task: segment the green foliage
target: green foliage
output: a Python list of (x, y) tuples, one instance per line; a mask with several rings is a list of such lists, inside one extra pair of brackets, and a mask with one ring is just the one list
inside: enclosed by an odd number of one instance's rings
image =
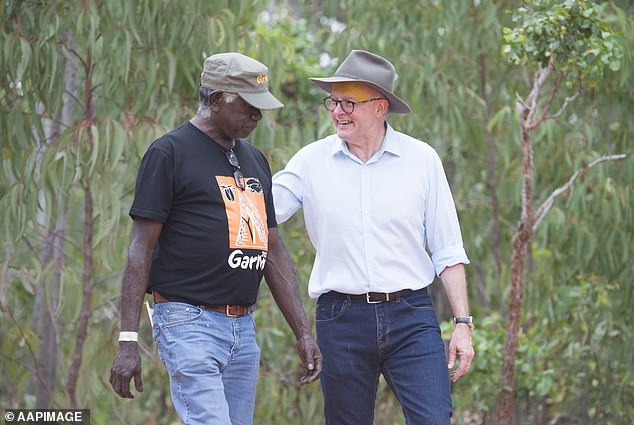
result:
[[(624, 284), (622, 280), (611, 282), (595, 276), (577, 276), (578, 283), (574, 285), (557, 283), (550, 275), (542, 281), (539, 273), (529, 288), (529, 312), (526, 316), (526, 324), (520, 334), (516, 366), (518, 402), (528, 410), (526, 423), (536, 423), (540, 410), (546, 410), (551, 417), (562, 416), (562, 411), (577, 415), (586, 423), (625, 424), (633, 414), (634, 385), (631, 384), (633, 357), (630, 347), (634, 326), (628, 321), (615, 317), (615, 312), (626, 310), (632, 299), (632, 289), (626, 289), (627, 296), (623, 298)], [(485, 418), (498, 397), (499, 375), (493, 372), (499, 367), (504, 341), (504, 328), (501, 316), (493, 314), (484, 318), (473, 332), (476, 359), (469, 374), (465, 376), (455, 388), (459, 392), (453, 400), (459, 416), (470, 411), (480, 412)], [(443, 335), (448, 339), (453, 326), (449, 321), (442, 324)]]
[[(34, 386), (42, 384), (34, 372), (41, 350), (36, 329), (43, 319), (40, 301), (51, 313), (51, 325), (59, 332), (56, 373), (51, 406), (69, 406), (65, 386), (76, 335), (83, 290), (85, 204), (92, 201), (92, 268), (91, 321), (78, 390), (80, 404), (100, 409), (97, 419), (110, 411), (116, 412), (119, 423), (142, 423), (158, 404), (165, 413), (165, 424), (174, 419), (164, 375), (151, 374), (137, 409), (130, 409), (112, 393), (106, 379), (113, 355), (119, 284), (129, 240), (130, 223), (127, 216), (140, 156), (152, 140), (193, 114), (196, 107), (198, 80), (203, 57), (216, 51), (236, 50), (238, 39), (255, 20), (261, 7), (258, 1), (192, 2), (187, 7), (171, 1), (139, 1), (47, 2), (8, 2), (2, 9), (0, 76), (0, 125), (2, 136), (0, 195), (2, 247), (1, 262), (2, 322), (13, 327), (0, 338), (13, 344), (3, 346), (2, 357), (14, 373), (8, 373), (0, 400), (4, 406), (34, 406)], [(60, 236), (62, 248), (53, 259), (63, 265), (58, 275), (47, 253), (51, 234)], [(162, 370), (160, 363), (145, 360), (145, 368)], [(153, 341), (145, 344), (148, 353), (154, 352)], [(108, 402), (101, 400), (105, 390)], [(112, 418), (99, 423), (112, 423)]]
[(558, 70), (569, 76), (570, 81), (589, 80), (591, 84), (602, 77), (606, 67), (613, 71), (619, 70), (623, 63), (624, 53), (616, 34), (612, 30), (606, 19), (605, 7), (590, 1), (576, 0), (566, 0), (562, 2), (556, 2), (545, 0), (533, 0), (513, 13), (514, 28), (503, 28), (505, 43), (502, 47), (502, 52), (513, 64), (522, 65), (533, 63), (545, 69), (552, 61)]
[[(625, 289), (625, 281), (621, 279), (610, 280), (594, 275), (578, 275), (575, 280), (578, 284), (572, 285), (546, 278), (541, 282), (536, 276), (535, 285), (531, 287), (529, 297), (541, 297), (540, 305), (533, 308), (528, 318), (528, 323), (534, 323), (526, 333), (537, 349), (532, 355), (532, 367), (548, 372), (547, 379), (536, 382), (524, 389), (522, 397), (527, 401), (534, 397), (543, 397), (543, 404), (554, 415), (558, 412), (575, 412), (589, 423), (621, 424), (626, 422), (634, 413), (631, 401), (634, 397), (634, 387), (631, 383), (633, 356), (629, 347), (634, 328), (629, 321), (620, 320), (615, 313), (627, 308), (632, 299), (631, 289)], [(607, 399), (601, 394), (612, 393)], [(549, 293), (548, 297), (544, 300), (543, 293)]]
[[(107, 381), (115, 346), (119, 287), (130, 235), (129, 209), (139, 158), (154, 138), (190, 117), (196, 108), (196, 92), (203, 56), (236, 49), (263, 61), (271, 70), (271, 88), (287, 107), (267, 113), (251, 140), (264, 151), (277, 172), (298, 148), (334, 130), (320, 102), (324, 94), (307, 77), (330, 75), (352, 48), (370, 49), (392, 60), (400, 74), (395, 91), (413, 107), (410, 116), (390, 117), (391, 125), (431, 144), (442, 157), (460, 215), (465, 244), (472, 263), (468, 268), (472, 309), (478, 321), (473, 337), (477, 352), (472, 372), (452, 386), (458, 424), (477, 413), (485, 420), (497, 397), (507, 281), (509, 242), (518, 218), (520, 167), (514, 112), (515, 93), (525, 93), (525, 71), (499, 59), (505, 25), (518, 42), (505, 41), (523, 64), (540, 64), (552, 57), (558, 70), (578, 66), (577, 76), (593, 82), (558, 120), (545, 122), (535, 134), (535, 199), (538, 204), (582, 165), (606, 153), (629, 153), (628, 160), (595, 168), (556, 203), (543, 222), (533, 244), (517, 368), (519, 423), (564, 423), (626, 423), (633, 413), (631, 326), (625, 319), (634, 300), (630, 282), (634, 215), (634, 165), (632, 157), (634, 78), (631, 48), (621, 52), (616, 44), (634, 44), (634, 20), (630, 11), (585, 2), (531, 3), (509, 1), (271, 2), (245, 0), (204, 2), (136, 1), (7, 1), (0, 11), (0, 241), (0, 385), (0, 406), (31, 407), (34, 403), (33, 378), (40, 343), (33, 318), (39, 293), (55, 313), (60, 350), (52, 406), (67, 407), (65, 388), (82, 295), (84, 185), (90, 185), (94, 200), (94, 285), (91, 320), (78, 392), (81, 405), (91, 408), (94, 424), (177, 423), (163, 366), (158, 358), (145, 316), (141, 320), (144, 391), (132, 401), (116, 398)], [(292, 333), (263, 284), (255, 318), (262, 355), (255, 424), (321, 424), (322, 400), (319, 384), (298, 387), (299, 370)], [(279, 227), (296, 266), (307, 314), (312, 324), (314, 304), (305, 291), (314, 256), (300, 215)], [(377, 424), (403, 423), (398, 403), (381, 380), (376, 413)], [(54, 264), (43, 260), (48, 235), (59, 231), (63, 222), (63, 265), (56, 293)], [(500, 220), (495, 221), (488, 170), (492, 158)], [(567, 46), (566, 36), (580, 37), (585, 47)], [(598, 85), (603, 68), (619, 67)], [(443, 337), (448, 338), (452, 327), (443, 323)], [(517, 10), (513, 23), (504, 9)], [(500, 252), (501, 268), (496, 267), (495, 251)], [(496, 246), (491, 234), (501, 232)]]

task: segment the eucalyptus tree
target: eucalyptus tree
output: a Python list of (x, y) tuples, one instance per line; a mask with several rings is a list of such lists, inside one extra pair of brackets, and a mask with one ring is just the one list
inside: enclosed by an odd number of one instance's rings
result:
[[(502, 369), (501, 392), (497, 407), (496, 422), (501, 425), (511, 425), (515, 410), (515, 357), (517, 352), (519, 328), (523, 305), (522, 300), (525, 282), (525, 263), (532, 240), (545, 215), (551, 210), (556, 199), (566, 193), (579, 177), (591, 168), (603, 162), (624, 159), (627, 155), (617, 154), (602, 156), (576, 170), (566, 182), (550, 194), (535, 212), (533, 205), (534, 201), (533, 187), (535, 170), (533, 156), (533, 137), (545, 121), (559, 118), (580, 93), (585, 84), (595, 84), (603, 75), (606, 67), (613, 71), (620, 70), (624, 54), (616, 38), (605, 21), (600, 8), (592, 4), (570, 0), (555, 4), (537, 0), (529, 6), (519, 8), (513, 19), (517, 27), (504, 29), (505, 42), (503, 51), (514, 64), (526, 66), (537, 65), (540, 69), (535, 73), (527, 96), (517, 101), (520, 137), (523, 161), (522, 168), (521, 213), (518, 227), (512, 239), (511, 282)], [(573, 88), (573, 95), (565, 97), (557, 111), (553, 111), (553, 105), (561, 87)], [(549, 79), (553, 80), (551, 87), (545, 89)]]
[[(0, 127), (2, 131), (1, 228), (3, 245), (0, 287), (3, 320), (12, 326), (2, 328), (3, 386), (2, 404), (15, 407), (88, 406), (102, 403), (97, 395), (103, 390), (103, 370), (111, 361), (113, 335), (116, 328), (115, 301), (130, 229), (126, 217), (140, 155), (156, 136), (192, 115), (196, 105), (198, 77), (204, 56), (217, 51), (235, 50), (242, 38), (247, 38), (263, 5), (254, 1), (175, 2), (163, 0), (54, 2), (6, 1), (1, 11), (0, 44), (4, 48), (0, 60)], [(26, 320), (31, 309), (31, 321)]]
[[(535, 69), (499, 60), (503, 42), (502, 26), (513, 26), (507, 10), (520, 8), (524, 1), (313, 1), (309, 2), (228, 0), (174, 2), (167, 0), (48, 2), (8, 0), (0, 11), (0, 102), (1, 160), (0, 195), (2, 252), (0, 256), (0, 364), (1, 404), (18, 407), (79, 405), (91, 407), (94, 423), (168, 423), (174, 419), (159, 360), (153, 353), (147, 322), (142, 320), (141, 347), (149, 361), (144, 362), (145, 391), (131, 404), (115, 399), (104, 379), (112, 359), (117, 322), (115, 305), (131, 228), (126, 217), (140, 155), (152, 139), (193, 114), (196, 90), (203, 54), (235, 49), (263, 61), (271, 68), (273, 90), (287, 106), (274, 116), (267, 113), (252, 139), (266, 153), (275, 172), (301, 146), (332, 131), (326, 113), (320, 107), (321, 94), (306, 77), (330, 75), (352, 48), (374, 50), (395, 62), (399, 75), (395, 90), (414, 108), (410, 116), (391, 119), (394, 126), (430, 143), (441, 153), (455, 197), (472, 266), (468, 267), (474, 313), (479, 320), (473, 335), (477, 354), (472, 371), (454, 387), (455, 418), (460, 422), (488, 423), (500, 390), (505, 301), (509, 295), (511, 241), (521, 209), (522, 171), (520, 125), (512, 112), (516, 93), (526, 93)], [(517, 418), (535, 424), (565, 420), (567, 415), (607, 423), (632, 413), (631, 344), (632, 325), (620, 320), (631, 304), (631, 239), (634, 232), (634, 171), (631, 154), (624, 162), (597, 167), (552, 204), (528, 248), (529, 280), (516, 360)], [(544, 203), (554, 188), (565, 185), (578, 169), (603, 156), (627, 150), (634, 132), (631, 116), (634, 81), (632, 52), (624, 51), (623, 70), (585, 88), (557, 119), (548, 119), (531, 135), (536, 145), (534, 199)], [(255, 314), (263, 354), (256, 410), (256, 423), (319, 423), (320, 395), (315, 385), (300, 392), (295, 383), (295, 356), (289, 349), (293, 337), (265, 293)], [(297, 221), (281, 228), (304, 285), (312, 264), (310, 243)], [(400, 417), (398, 405), (382, 388), (377, 401), (377, 421), (393, 423)], [(616, 8), (607, 10), (628, 44), (634, 43), (631, 5), (629, 13)], [(551, 114), (576, 92), (562, 81)], [(559, 70), (556, 66), (544, 88), (551, 90)], [(450, 313), (441, 307), (441, 320)]]

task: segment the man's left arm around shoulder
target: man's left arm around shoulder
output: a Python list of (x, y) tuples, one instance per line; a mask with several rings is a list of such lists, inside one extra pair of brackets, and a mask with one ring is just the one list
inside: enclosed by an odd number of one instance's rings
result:
[(312, 336), (298, 290), (296, 274), (289, 254), (280, 237), (276, 228), (269, 228), (269, 242), (267, 259), (264, 273), (266, 281), (276, 302), (295, 335), (296, 339), (296, 347), (304, 369), (304, 374), (300, 379), (300, 384), (306, 384), (315, 381), (320, 375), (322, 366), (320, 351)]
[[(449, 351), (448, 368), (453, 370), (457, 356), (459, 360), (459, 366), (454, 370), (450, 374), (452, 382), (456, 382), (459, 378), (468, 372), (475, 353), (473, 348), (471, 336), (471, 324), (458, 323), (455, 327), (449, 343)], [(470, 317), (464, 264), (460, 263), (445, 268), (440, 275), (442, 281), (449, 301), (451, 306), (454, 317)]]

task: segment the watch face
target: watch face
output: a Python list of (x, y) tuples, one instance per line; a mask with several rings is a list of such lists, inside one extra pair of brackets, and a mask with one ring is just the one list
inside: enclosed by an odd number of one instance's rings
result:
[(458, 317), (454, 318), (454, 322), (455, 324), (462, 323), (471, 325), (473, 324), (473, 320), (472, 316), (467, 316), (469, 317)]

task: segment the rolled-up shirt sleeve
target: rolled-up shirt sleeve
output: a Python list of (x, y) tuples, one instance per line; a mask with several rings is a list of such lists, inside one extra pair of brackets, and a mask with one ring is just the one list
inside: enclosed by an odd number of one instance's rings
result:
[(434, 152), (433, 156), (430, 183), (426, 200), (425, 217), (425, 228), (427, 244), (436, 274), (440, 275), (445, 268), (461, 263), (468, 264), (469, 260), (464, 249), (462, 239), (458, 217), (451, 192), (442, 164), (438, 155)]

